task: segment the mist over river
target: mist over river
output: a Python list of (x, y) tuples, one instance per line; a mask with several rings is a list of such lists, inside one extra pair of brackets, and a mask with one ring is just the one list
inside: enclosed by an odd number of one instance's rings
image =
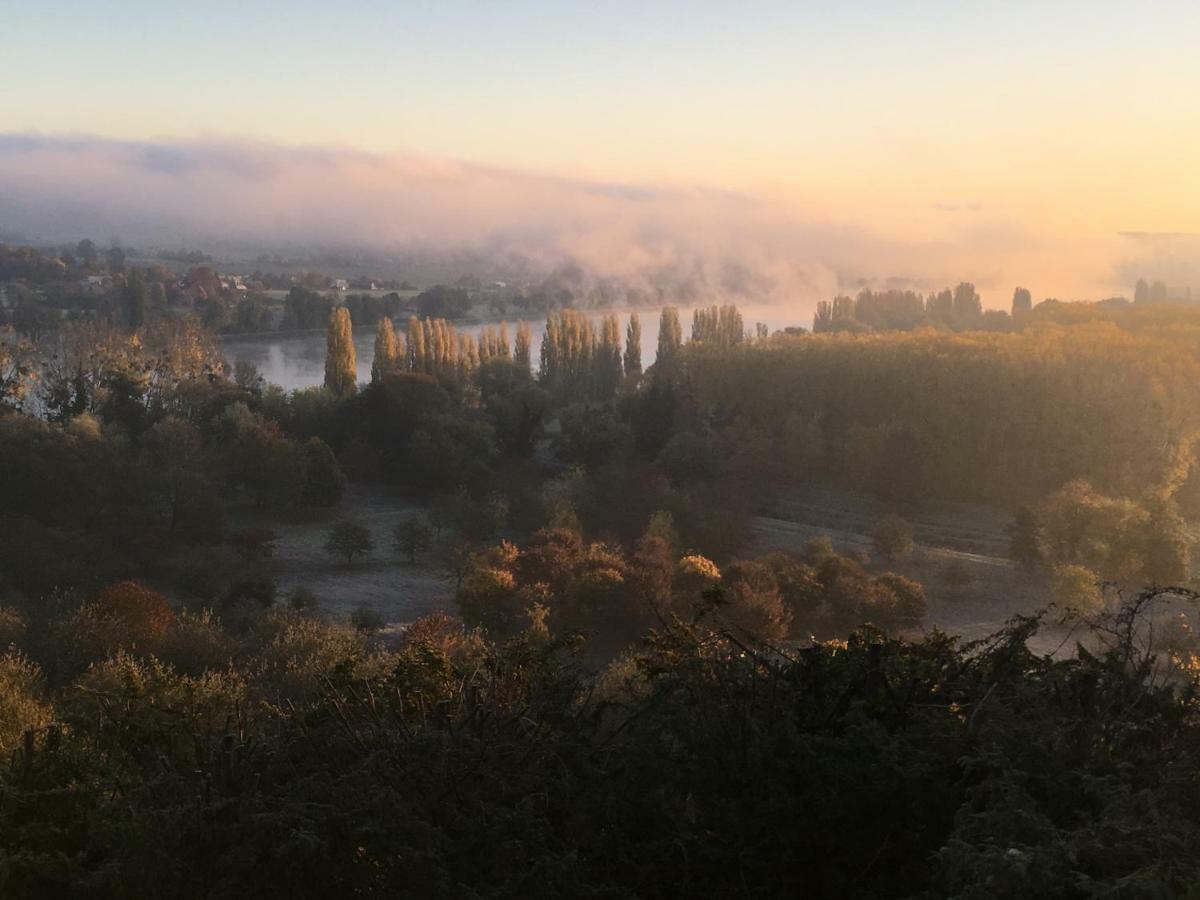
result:
[[(253, 364), (266, 381), (290, 391), (323, 384), (326, 341), (324, 332), (285, 333), (281, 334), (267, 332), (255, 335), (222, 337), (221, 342), (229, 363), (246, 362)], [(753, 333), (757, 322), (765, 323), (771, 332), (794, 325), (810, 328), (812, 310), (806, 307), (780, 306), (740, 307), (747, 331)], [(375, 327), (356, 327), (354, 336), (357, 358), (357, 375), (360, 383), (370, 381), (375, 333)], [(656, 357), (660, 310), (656, 308), (638, 310), (641, 319), (643, 368), (651, 365)], [(531, 322), (533, 363), (537, 365), (545, 320), (541, 318)], [(690, 335), (693, 307), (680, 307), (680, 317), (685, 338)], [(456, 325), (456, 331), (477, 337), (486, 324)], [(618, 314), (621, 324), (622, 345), (629, 313), (621, 310)], [(510, 345), (515, 337), (516, 320), (509, 320), (508, 326)], [(406, 331), (406, 319), (397, 319), (397, 329), (402, 333)], [(588, 317), (597, 322), (606, 312), (597, 311)]]

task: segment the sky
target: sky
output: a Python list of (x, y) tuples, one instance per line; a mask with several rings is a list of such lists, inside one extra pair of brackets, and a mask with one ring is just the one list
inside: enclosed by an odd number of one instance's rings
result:
[[(840, 4), (791, 2), (436, 2), (108, 2), (33, 4), (1, 0), (0, 189), (37, 226), (40, 197), (69, 219), (65, 193), (111, 207), (113, 225), (127, 224), (129, 197), (106, 193), (104, 181), (137, 193), (136, 215), (182, 227), (190, 190), (200, 206), (226, 196), (202, 178), (172, 187), (111, 168), (112, 156), (183, 151), (199, 158), (268, 155), (291, 176), (248, 190), (257, 204), (278, 204), (276, 216), (254, 215), (256, 229), (329, 207), (343, 191), (348, 209), (365, 216), (373, 195), (405, 201), (414, 179), (423, 180), (421, 220), (401, 222), (373, 207), (370, 232), (387, 238), (451, 240), (447, 218), (472, 218), (468, 197), (439, 208), (438, 179), (509, 179), (463, 239), (527, 233), (633, 216), (642, 232), (700, 224), (704, 246), (746, 238), (771, 245), (772, 265), (914, 279), (972, 277), (981, 283), (1038, 282), (1034, 294), (1071, 295), (1116, 289), (1135, 271), (1165, 268), (1164, 277), (1191, 278), (1200, 206), (1200, 44), (1200, 5), (1194, 2), (849, 2)], [(637, 206), (578, 209), (589, 189), (656, 198), (654, 215), (645, 220)], [(319, 152), (329, 163), (316, 199), (303, 203), (304, 160)], [(205, 208), (198, 224), (215, 229), (218, 210)], [(730, 209), (755, 209), (747, 223)]]

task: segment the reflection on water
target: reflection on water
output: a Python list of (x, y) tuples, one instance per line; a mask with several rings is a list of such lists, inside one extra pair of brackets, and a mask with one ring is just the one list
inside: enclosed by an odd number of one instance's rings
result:
[[(230, 364), (242, 361), (252, 363), (267, 382), (292, 390), (321, 385), (324, 379), (325, 337), (324, 332), (284, 336), (267, 334), (250, 337), (225, 338), (222, 342)], [(773, 331), (792, 325), (810, 326), (811, 311), (784, 307), (742, 308), (746, 328), (753, 333), (756, 321), (764, 323)], [(375, 329), (359, 327), (355, 335), (358, 381), (370, 381)], [(659, 310), (641, 310), (643, 367), (652, 364), (655, 357), (659, 327)], [(544, 319), (530, 323), (535, 367), (544, 327)], [(680, 316), (685, 336), (690, 333), (692, 308), (680, 308)], [(458, 331), (477, 336), (484, 325), (457, 326)], [(510, 320), (508, 324), (510, 343), (514, 340), (516, 324)], [(620, 315), (623, 342), (627, 313)], [(398, 329), (403, 332), (406, 323), (399, 321)], [(591, 318), (599, 319), (604, 313), (597, 313)]]

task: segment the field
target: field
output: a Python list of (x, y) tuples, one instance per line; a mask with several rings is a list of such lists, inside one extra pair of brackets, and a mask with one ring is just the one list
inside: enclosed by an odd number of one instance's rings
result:
[[(388, 625), (404, 625), (423, 615), (439, 611), (454, 612), (454, 585), (448, 574), (439, 569), (439, 555), (434, 551), (421, 555), (413, 566), (394, 552), (392, 530), (399, 520), (417, 507), (380, 491), (356, 486), (348, 488), (337, 517), (329, 520), (279, 526), (275, 558), (280, 575), (277, 589), (282, 598), (301, 586), (312, 592), (321, 608), (339, 617), (346, 617), (361, 604), (379, 614)], [(323, 547), (329, 527), (338, 518), (352, 519), (370, 529), (375, 547), (367, 558), (359, 558), (349, 565), (330, 556)]]
[[(1035, 612), (1047, 604), (1048, 590), (1045, 577), (1023, 571), (1006, 557), (1008, 516), (1001, 510), (962, 505), (913, 516), (916, 544), (912, 555), (887, 565), (875, 555), (868, 532), (878, 513), (868, 500), (836, 491), (810, 490), (778, 498), (767, 514), (754, 519), (749, 555), (777, 551), (799, 553), (809, 540), (827, 534), (838, 552), (868, 559), (871, 571), (893, 570), (925, 585), (929, 606), (925, 629), (937, 628), (971, 639), (982, 638), (1000, 629), (1011, 615)], [(1037, 652), (1056, 652), (1067, 633), (1052, 629), (1036, 636), (1029, 645)]]
[[(868, 500), (824, 489), (777, 499), (769, 514), (755, 518), (747, 556), (778, 550), (799, 554), (809, 540), (827, 534), (839, 552), (866, 559), (872, 571), (892, 570), (925, 584), (930, 606), (925, 629), (939, 628), (972, 640), (998, 631), (1013, 614), (1034, 612), (1046, 604), (1047, 586), (1044, 577), (1023, 571), (1006, 558), (1005, 513), (982, 507), (954, 507), (914, 518), (917, 546), (909, 556), (887, 566), (875, 556), (868, 533), (875, 514)], [(279, 595), (285, 597), (298, 587), (311, 591), (322, 609), (338, 617), (347, 617), (361, 604), (375, 612), (394, 629), (432, 612), (456, 612), (453, 578), (441, 563), (442, 554), (436, 547), (410, 565), (393, 551), (392, 529), (404, 516), (420, 507), (374, 488), (349, 487), (338, 514), (330, 519), (279, 526), (276, 554)], [(328, 555), (323, 546), (330, 525), (341, 517), (359, 522), (370, 529), (375, 546), (370, 556), (347, 564)], [(1036, 652), (1058, 651), (1067, 632), (1049, 628), (1030, 643)], [(950, 572), (958, 574), (958, 584), (951, 583)]]

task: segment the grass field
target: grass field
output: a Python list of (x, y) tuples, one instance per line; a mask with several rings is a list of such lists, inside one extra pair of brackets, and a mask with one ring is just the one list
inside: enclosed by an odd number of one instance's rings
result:
[[(930, 604), (925, 629), (939, 628), (971, 640), (995, 633), (1012, 615), (1034, 612), (1046, 604), (1049, 589), (1044, 576), (1023, 571), (1005, 557), (1007, 516), (1000, 510), (960, 507), (914, 517), (917, 544), (912, 554), (889, 565), (875, 557), (868, 533), (876, 515), (867, 500), (839, 492), (817, 491), (779, 499), (767, 515), (756, 517), (745, 557), (778, 550), (799, 554), (811, 539), (828, 534), (836, 550), (865, 559), (871, 571), (894, 571), (923, 583)], [(441, 552), (432, 549), (411, 566), (393, 550), (392, 528), (406, 515), (421, 508), (374, 487), (352, 486), (336, 513), (325, 519), (277, 527), (276, 569), (279, 574), (278, 591), (281, 599), (300, 586), (312, 592), (323, 611), (345, 618), (360, 604), (372, 609), (393, 629), (433, 612), (456, 612), (453, 580), (441, 564)], [(342, 518), (359, 522), (370, 529), (375, 546), (371, 554), (350, 564), (330, 556), (323, 547), (330, 525)], [(1036, 652), (1056, 652), (1068, 633), (1051, 627), (1030, 642)], [(954, 568), (967, 574), (962, 585), (951, 586), (946, 575)]]
[[(337, 514), (327, 520), (275, 527), (278, 537), (275, 554), (279, 574), (278, 593), (283, 598), (300, 586), (314, 593), (320, 608), (338, 617), (348, 616), (358, 605), (366, 605), (391, 625), (403, 625), (419, 617), (437, 611), (455, 612), (454, 585), (438, 566), (438, 555), (432, 551), (420, 557), (413, 566), (394, 552), (392, 532), (397, 522), (419, 507), (378, 490), (355, 486), (348, 489)], [(330, 525), (342, 518), (355, 520), (370, 529), (375, 546), (371, 554), (350, 564), (332, 557), (323, 549)]]
[[(868, 533), (878, 513), (866, 499), (830, 490), (816, 490), (782, 497), (773, 504), (769, 514), (755, 518), (747, 556), (775, 551), (799, 553), (808, 541), (826, 534), (838, 552), (865, 558), (870, 571), (893, 571), (924, 584), (929, 606), (925, 630), (936, 628), (970, 639), (982, 638), (999, 630), (1012, 615), (1032, 613), (1048, 604), (1049, 588), (1044, 575), (1027, 573), (1007, 559), (1006, 513), (986, 507), (959, 506), (913, 516), (916, 545), (911, 555), (889, 564), (877, 558)], [(1055, 652), (1068, 633), (1052, 627), (1035, 637), (1029, 646), (1037, 652)], [(954, 571), (965, 574), (958, 586), (949, 582), (948, 574)]]

